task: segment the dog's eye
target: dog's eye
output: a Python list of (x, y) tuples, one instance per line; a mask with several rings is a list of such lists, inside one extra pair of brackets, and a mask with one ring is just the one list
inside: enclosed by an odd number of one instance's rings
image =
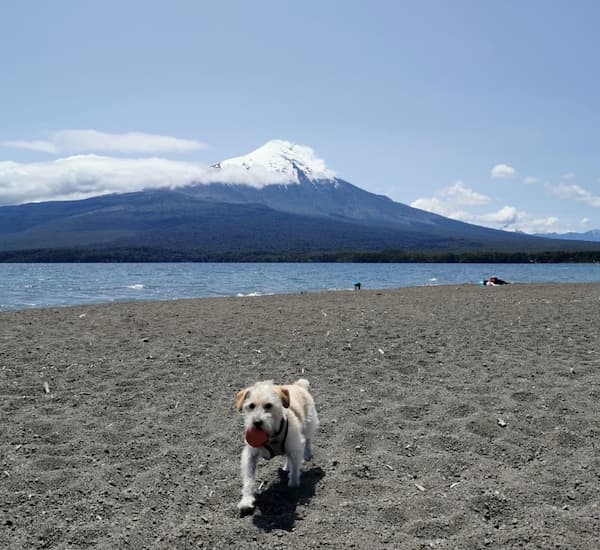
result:
[(264, 409), (269, 410), (272, 408), (272, 404), (271, 403), (267, 403), (266, 405), (265, 403)]
[(255, 408), (255, 404), (254, 403), (250, 403), (248, 406), (249, 409), (252, 410)]

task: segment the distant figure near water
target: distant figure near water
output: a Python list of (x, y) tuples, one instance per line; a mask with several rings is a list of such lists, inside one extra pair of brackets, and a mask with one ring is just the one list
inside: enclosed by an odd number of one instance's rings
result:
[(493, 276), (488, 279), (484, 280), (483, 281), (483, 285), (486, 286), (494, 286), (510, 284), (510, 283), (499, 278), (495, 276)]
[(354, 290), (361, 290), (361, 282), (359, 280), (355, 280), (353, 284), (354, 288)]

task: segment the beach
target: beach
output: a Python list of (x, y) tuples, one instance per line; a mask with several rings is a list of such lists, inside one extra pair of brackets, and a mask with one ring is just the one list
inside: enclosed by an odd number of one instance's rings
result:
[[(467, 285), (131, 303), (0, 313), (0, 547), (11, 549), (58, 548), (144, 549), (239, 548), (471, 549), (484, 548), (597, 548), (600, 535), (600, 342), (600, 284), (516, 284), (497, 287)], [(287, 489), (278, 458), (259, 462), (257, 507), (253, 515), (240, 516), (236, 506), (241, 494), (239, 459), (243, 444), (242, 420), (234, 406), (236, 391), (262, 379), (290, 383), (301, 377), (309, 379), (321, 421), (312, 461), (304, 465), (300, 489)]]

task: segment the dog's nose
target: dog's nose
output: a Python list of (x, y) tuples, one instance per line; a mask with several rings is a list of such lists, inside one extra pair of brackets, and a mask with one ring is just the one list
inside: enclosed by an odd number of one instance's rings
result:
[(255, 428), (259, 428), (262, 427), (263, 423), (263, 421), (259, 419), (255, 420), (254, 420), (253, 424)]

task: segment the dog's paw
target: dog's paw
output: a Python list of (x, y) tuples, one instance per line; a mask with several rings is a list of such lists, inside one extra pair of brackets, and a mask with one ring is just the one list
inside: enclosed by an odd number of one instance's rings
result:
[(299, 477), (293, 476), (295, 475), (290, 475), (289, 478), (288, 483), (288, 487), (293, 488), (299, 487), (300, 486), (300, 482)]
[(237, 506), (240, 513), (244, 514), (249, 513), (253, 511), (255, 507), (255, 497), (243, 497)]
[(312, 460), (313, 456), (313, 448), (310, 442), (307, 441), (306, 446), (305, 444), (303, 456), (304, 456), (304, 461), (308, 461)]

